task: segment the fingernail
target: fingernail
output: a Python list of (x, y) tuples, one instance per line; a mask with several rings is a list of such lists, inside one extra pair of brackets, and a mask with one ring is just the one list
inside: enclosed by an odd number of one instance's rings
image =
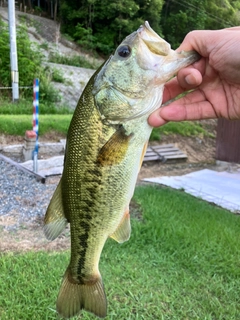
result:
[(193, 79), (192, 75), (187, 75), (185, 78), (185, 82), (190, 85), (194, 84), (194, 77)]

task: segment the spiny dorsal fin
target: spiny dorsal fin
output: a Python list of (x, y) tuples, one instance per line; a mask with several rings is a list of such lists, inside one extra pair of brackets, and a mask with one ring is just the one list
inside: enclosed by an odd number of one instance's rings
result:
[(125, 129), (121, 126), (111, 137), (100, 150), (98, 155), (97, 162), (99, 164), (102, 166), (109, 165), (115, 165), (121, 162), (124, 158), (128, 149), (130, 138), (131, 140), (132, 134), (126, 136)]
[(80, 284), (75, 281), (71, 278), (70, 269), (68, 268), (65, 273), (59, 293), (57, 300), (57, 311), (60, 316), (66, 318), (72, 317), (76, 315), (83, 309), (92, 313), (101, 318), (106, 317), (107, 311), (107, 304), (106, 297), (100, 274), (97, 280), (84, 284)]
[(66, 226), (68, 222), (64, 214), (62, 199), (62, 181), (61, 179), (53, 195), (44, 218), (44, 233), (47, 239), (49, 240), (53, 240), (59, 236)]
[(129, 208), (127, 208), (120, 223), (115, 231), (110, 237), (119, 243), (122, 243), (129, 240), (131, 233), (131, 226), (130, 219)]

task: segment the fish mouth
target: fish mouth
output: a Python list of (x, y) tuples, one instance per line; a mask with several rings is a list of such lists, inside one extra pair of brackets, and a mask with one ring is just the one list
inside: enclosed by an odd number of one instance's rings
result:
[(155, 85), (159, 85), (163, 84), (173, 76), (181, 69), (199, 60), (201, 56), (195, 51), (183, 51), (179, 52), (172, 50), (170, 44), (163, 39), (152, 29), (147, 20), (137, 31), (138, 36), (142, 45), (140, 52), (145, 52), (145, 54), (142, 54), (137, 57), (139, 65), (144, 69), (152, 70), (156, 72)]
[(168, 43), (159, 36), (150, 26), (147, 20), (137, 31), (138, 35), (147, 46), (149, 50), (153, 53), (158, 54), (156, 55), (166, 56), (170, 53), (171, 49), (171, 47), (169, 43)]

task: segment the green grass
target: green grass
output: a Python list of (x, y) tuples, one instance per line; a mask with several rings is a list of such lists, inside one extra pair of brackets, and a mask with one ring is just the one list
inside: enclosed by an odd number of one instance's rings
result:
[[(108, 301), (108, 319), (115, 320), (139, 319), (186, 320), (239, 320), (240, 309), (240, 217), (179, 191), (157, 187), (141, 186), (136, 189), (134, 198), (136, 202), (140, 204), (143, 216), (142, 220), (132, 218), (132, 235), (130, 241), (120, 245), (111, 240), (107, 242), (101, 258), (100, 267), (104, 282)], [(56, 319), (55, 308), (55, 303), (62, 276), (68, 263), (69, 252), (63, 253), (32, 252), (24, 254), (2, 254), (0, 265), (1, 274), (0, 297), (0, 320), (39, 319)], [(96, 318), (84, 312), (82, 319), (91, 320)]]
[(203, 128), (200, 122), (195, 121), (195, 122), (186, 121), (184, 122), (170, 122), (161, 127), (157, 128), (154, 128), (151, 135), (150, 140), (158, 140), (161, 136), (161, 134), (167, 135), (174, 134), (178, 134), (178, 135), (190, 137), (191, 136), (199, 136), (199, 135), (203, 136), (214, 137), (214, 135)]
[[(28, 115), (32, 115), (32, 101), (28, 100), (22, 99), (17, 103), (12, 103), (6, 100), (0, 99), (0, 133), (3, 133), (13, 135), (22, 135), (25, 131), (29, 129), (29, 124)], [(56, 130), (61, 133), (65, 134), (67, 129), (68, 116), (65, 117), (61, 115), (72, 115), (73, 111), (66, 107), (56, 107), (56, 105), (52, 103), (47, 103), (42, 100), (39, 108), (42, 119), (40, 125), (41, 130), (40, 134), (43, 134), (49, 131)], [(201, 122), (194, 121), (196, 122), (184, 121), (186, 122), (170, 122), (163, 126), (158, 128), (154, 128), (151, 135), (150, 140), (160, 140), (162, 135), (167, 135), (176, 134), (189, 137), (191, 136), (210, 137), (214, 137), (213, 133), (203, 128)], [(16, 126), (12, 126), (14, 122), (16, 118)], [(49, 118), (42, 117), (44, 115), (49, 115)]]
[[(30, 102), (23, 102), (20, 106), (9, 103), (0, 108), (0, 133), (3, 133), (11, 135), (24, 135), (25, 131), (31, 127), (32, 123), (32, 106)], [(53, 105), (49, 105), (41, 104), (40, 109), (40, 116), (39, 120), (40, 134), (43, 134), (53, 130), (63, 134), (66, 134), (72, 115), (72, 111), (66, 108), (57, 108)], [(184, 122), (182, 123), (169, 123), (162, 127), (153, 129), (150, 140), (161, 140), (161, 134), (169, 135), (172, 134), (178, 134), (184, 136), (208, 136), (212, 137), (212, 134), (202, 128), (200, 124), (196, 123)]]
[[(18, 103), (13, 103), (8, 100), (6, 100), (0, 99), (0, 115), (28, 115), (32, 114), (33, 108), (33, 104), (32, 100), (26, 99), (20, 99)], [(73, 111), (66, 107), (62, 106), (63, 107), (58, 107), (53, 103), (46, 102), (40, 100), (40, 105), (39, 109), (41, 114), (71, 114), (74, 112)]]
[[(31, 130), (32, 126), (32, 115), (0, 115), (0, 133), (14, 135), (24, 136), (26, 130)], [(55, 115), (50, 114), (48, 115), (39, 115), (39, 136), (49, 132), (54, 131), (65, 135), (67, 132), (72, 116), (71, 114)]]
[(98, 61), (92, 62), (81, 56), (77, 55), (69, 56), (64, 55), (60, 55), (56, 53), (52, 53), (49, 58), (49, 62), (57, 63), (58, 64), (62, 64), (79, 67), (93, 69), (97, 69), (100, 65), (102, 63), (96, 62)]
[[(32, 101), (22, 99), (17, 103), (12, 103), (8, 101), (4, 100), (0, 100), (0, 133), (11, 135), (15, 135), (24, 136), (26, 130), (30, 130), (32, 127), (32, 114), (33, 110)], [(39, 110), (39, 135), (54, 131), (61, 134), (66, 135), (72, 116), (73, 111), (65, 107), (57, 107), (53, 104), (41, 102)]]

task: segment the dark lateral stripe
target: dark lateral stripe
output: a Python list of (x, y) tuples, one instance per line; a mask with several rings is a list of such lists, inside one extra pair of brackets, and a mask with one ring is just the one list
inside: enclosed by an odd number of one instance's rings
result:
[(88, 247), (88, 242), (90, 227), (89, 223), (86, 221), (83, 220), (79, 222), (79, 224), (81, 228), (84, 232), (78, 236), (79, 240), (79, 247), (80, 247), (78, 263), (77, 272), (79, 283), (82, 284), (84, 283), (84, 279), (85, 275), (84, 273), (86, 258), (86, 254)]

